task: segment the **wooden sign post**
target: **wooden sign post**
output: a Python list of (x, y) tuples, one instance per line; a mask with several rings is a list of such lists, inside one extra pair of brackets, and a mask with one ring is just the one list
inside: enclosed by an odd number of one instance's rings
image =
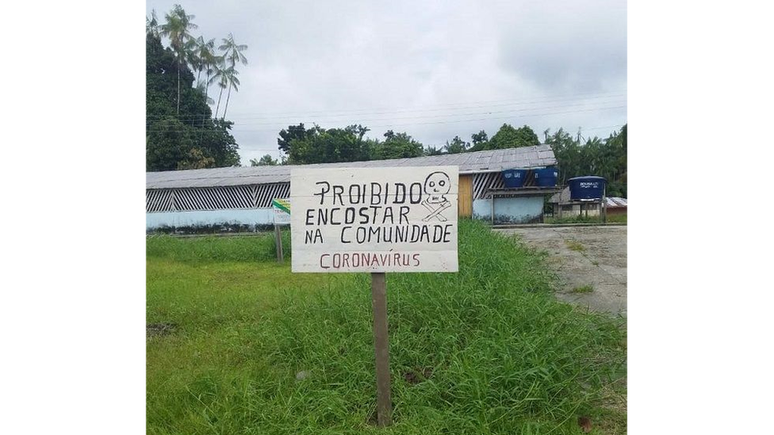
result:
[(391, 425), (392, 419), (392, 408), (390, 386), (388, 333), (386, 297), (386, 278), (385, 273), (372, 273), (372, 301), (374, 320), (375, 357), (377, 392), (377, 423), (380, 427)]
[(295, 211), (291, 216), (292, 271), (334, 273), (371, 272), (377, 394), (377, 424), (382, 427), (392, 423), (386, 293), (386, 272), (458, 272), (457, 238), (458, 168), (454, 166), (439, 167), (414, 167), (317, 169), (301, 167), (291, 169), (291, 200)]

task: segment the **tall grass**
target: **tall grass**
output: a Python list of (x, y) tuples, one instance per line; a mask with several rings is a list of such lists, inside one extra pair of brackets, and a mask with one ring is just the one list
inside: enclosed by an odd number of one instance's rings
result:
[[(394, 425), (383, 432), (374, 428), (375, 384), (370, 280), (367, 274), (341, 275), (290, 275), (286, 266), (270, 265), (280, 283), (271, 294), (271, 304), (257, 303), (267, 295), (251, 294), (236, 283), (216, 289), (223, 299), (241, 291), (243, 303), (222, 308), (235, 311), (233, 321), (200, 324), (188, 317), (187, 326), (173, 335), (148, 340), (148, 433), (163, 433), (407, 433), (578, 433), (577, 418), (582, 415), (611, 420), (616, 427), (625, 426), (625, 414), (602, 406), (609, 383), (625, 374), (625, 334), (616, 320), (580, 312), (551, 298), (552, 278), (543, 265), (541, 255), (474, 222), (461, 221), (459, 237), (460, 273), (387, 274), (388, 310)], [(184, 262), (179, 267), (195, 268), (205, 258), (224, 258), (238, 262), (253, 262), (262, 249), (251, 250), (235, 240), (209, 250), (190, 240), (181, 241), (198, 254), (183, 254), (186, 249), (164, 247), (170, 238), (148, 246), (148, 256)], [(160, 320), (163, 307), (149, 305), (149, 317)], [(270, 266), (223, 263), (223, 268), (258, 268)], [(157, 304), (173, 304), (169, 299), (159, 298)], [(149, 277), (149, 300), (155, 288)], [(293, 282), (303, 276), (313, 281)], [(220, 310), (214, 302), (209, 310)], [(174, 304), (186, 304), (181, 297)]]
[[(177, 237), (166, 235), (154, 235), (146, 237), (146, 257), (164, 258), (185, 263), (260, 261), (258, 262), (276, 260), (276, 253), (275, 236), (273, 232), (258, 235), (232, 236), (222, 237), (224, 236)], [(290, 235), (288, 230), (283, 230), (281, 234), (284, 255), (288, 258), (291, 254)]]

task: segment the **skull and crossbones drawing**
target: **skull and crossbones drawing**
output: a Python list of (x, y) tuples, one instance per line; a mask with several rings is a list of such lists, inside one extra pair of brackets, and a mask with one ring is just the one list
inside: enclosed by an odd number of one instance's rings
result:
[(450, 190), (451, 183), (448, 175), (443, 172), (437, 171), (430, 174), (426, 179), (424, 185), (424, 193), (429, 196), (423, 200), (421, 204), (431, 213), (421, 220), (425, 222), (435, 219), (444, 222), (448, 219), (440, 213), (451, 207), (451, 203), (446, 197)]

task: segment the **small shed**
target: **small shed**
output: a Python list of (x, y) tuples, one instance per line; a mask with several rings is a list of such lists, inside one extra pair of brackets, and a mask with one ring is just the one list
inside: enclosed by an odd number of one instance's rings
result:
[[(552, 207), (554, 217), (571, 217), (583, 215), (590, 216), (600, 216), (602, 202), (587, 202), (583, 203), (576, 201), (571, 201), (570, 187), (565, 187), (562, 191), (552, 196), (548, 202)], [(626, 214), (627, 210), (627, 199), (620, 197), (604, 197), (604, 204), (607, 216)]]

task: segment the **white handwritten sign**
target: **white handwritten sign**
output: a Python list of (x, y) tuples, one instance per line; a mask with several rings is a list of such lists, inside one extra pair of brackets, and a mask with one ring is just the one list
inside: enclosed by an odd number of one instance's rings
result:
[(362, 168), (333, 169), (291, 168), (291, 200), (294, 207), (291, 216), (292, 272), (458, 272), (457, 234), (458, 214), (458, 168), (454, 166), (436, 167)]

